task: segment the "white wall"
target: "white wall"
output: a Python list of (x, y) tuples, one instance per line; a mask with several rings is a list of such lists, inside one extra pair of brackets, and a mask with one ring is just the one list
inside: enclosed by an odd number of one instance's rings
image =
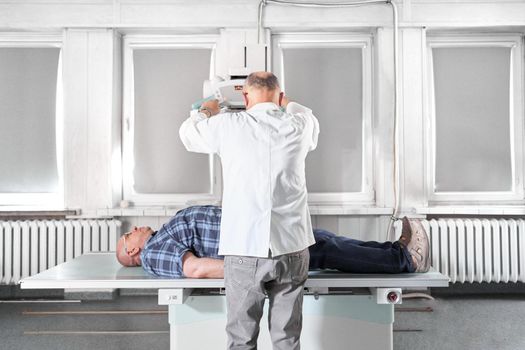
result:
[[(0, 0), (0, 32), (34, 31), (61, 31), (64, 37), (65, 125), (65, 202), (67, 208), (81, 208), (85, 216), (104, 215), (128, 215), (128, 224), (150, 224), (157, 228), (172, 211), (134, 208), (123, 212), (116, 208), (121, 197), (121, 140), (121, 35), (127, 33), (218, 33), (223, 28), (256, 28), (258, 0), (226, 0), (222, 1), (162, 0), (155, 1), (135, 0)], [(425, 108), (424, 86), (426, 50), (426, 32), (436, 30), (471, 32), (487, 31), (525, 33), (525, 0), (456, 0), (404, 0), (394, 2), (399, 6), (400, 40), (400, 125), (402, 161), (401, 166), (401, 203), (404, 213), (428, 213), (425, 191), (425, 116), (428, 112)], [(308, 9), (267, 5), (264, 24), (273, 33), (296, 31), (347, 31), (374, 32), (374, 168), (376, 208), (392, 208), (394, 199), (392, 180), (393, 162), (392, 138), (393, 124), (392, 14), (388, 5), (341, 9)], [(347, 215), (334, 209), (335, 216), (315, 216), (314, 223), (319, 226), (366, 239), (382, 239), (388, 218), (383, 211), (355, 210), (353, 215)], [(525, 213), (522, 200), (514, 203), (514, 213)], [(450, 213), (462, 212), (455, 206), (439, 210)]]
[[(72, 27), (95, 28), (191, 28), (249, 27), (256, 25), (258, 0), (206, 0), (202, 1), (182, 0), (51, 0), (1, 0), (0, 5), (0, 26), (4, 28), (49, 28)], [(525, 3), (521, 0), (397, 0), (401, 26), (451, 28), (462, 27), (507, 26), (525, 26)], [(265, 23), (272, 28), (303, 28), (308, 27), (341, 28), (391, 25), (391, 13), (388, 7), (379, 5), (368, 7), (340, 9), (316, 9), (283, 7), (269, 5)]]

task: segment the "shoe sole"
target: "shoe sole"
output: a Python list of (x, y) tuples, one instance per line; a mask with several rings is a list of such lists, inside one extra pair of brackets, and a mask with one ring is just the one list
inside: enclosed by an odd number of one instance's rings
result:
[(413, 233), (412, 232), (412, 228), (409, 221), (407, 217), (406, 216), (402, 218), (402, 232), (400, 238), (398, 239), (399, 243), (406, 247), (411, 240), (412, 238)]

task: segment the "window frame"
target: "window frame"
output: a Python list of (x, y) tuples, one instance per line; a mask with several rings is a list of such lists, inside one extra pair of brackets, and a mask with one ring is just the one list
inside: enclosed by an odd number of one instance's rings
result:
[(361, 192), (308, 192), (308, 200), (310, 205), (350, 205), (354, 204), (363, 205), (371, 205), (375, 204), (374, 175), (374, 164), (373, 151), (374, 145), (373, 122), (373, 104), (372, 100), (373, 92), (373, 35), (366, 33), (278, 33), (272, 35), (272, 65), (274, 73), (279, 77), (282, 88), (285, 89), (286, 83), (284, 78), (283, 55), (283, 49), (290, 48), (358, 48), (362, 50), (362, 146)]
[[(435, 34), (427, 36), (426, 55), (424, 55), (427, 62), (425, 71), (427, 75), (426, 83), (425, 122), (426, 139), (425, 146), (425, 182), (427, 203), (459, 202), (463, 203), (482, 202), (512, 202), (524, 199), (524, 186), (523, 177), (524, 171), (523, 128), (524, 106), (523, 97), (524, 90), (523, 83), (523, 37), (518, 34), (456, 34)], [(503, 47), (511, 49), (510, 58), (510, 72), (509, 115), (512, 188), (508, 191), (443, 191), (439, 192), (435, 191), (436, 169), (436, 117), (434, 85), (433, 59), (432, 52), (433, 48), (454, 48), (456, 47), (477, 48), (486, 47)]]
[(56, 159), (57, 160), (58, 188), (57, 192), (42, 192), (12, 193), (0, 192), (0, 206), (14, 207), (55, 208), (63, 208), (65, 191), (64, 180), (64, 92), (63, 47), (63, 35), (59, 33), (14, 33), (0, 33), (0, 48), (57, 48), (60, 50), (58, 59), (55, 110)]
[[(209, 154), (210, 178), (210, 192), (206, 193), (138, 193), (133, 189), (134, 141), (134, 78), (133, 51), (143, 49), (204, 48), (211, 49), (210, 72), (210, 79), (216, 74), (217, 44), (219, 39), (219, 35), (152, 35), (130, 34), (123, 37), (123, 112), (122, 135), (123, 140), (122, 157), (122, 179), (123, 199), (132, 201), (136, 205), (186, 205), (194, 203), (219, 201), (222, 193), (222, 185), (220, 162), (216, 155)], [(189, 110), (184, 112), (189, 116)]]

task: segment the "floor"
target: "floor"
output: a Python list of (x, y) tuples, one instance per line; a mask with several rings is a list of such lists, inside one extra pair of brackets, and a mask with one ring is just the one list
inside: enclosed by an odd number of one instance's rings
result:
[[(74, 299), (57, 303), (52, 302), (57, 297), (49, 297), (43, 302), (32, 302), (0, 303), (0, 349), (6, 349), (73, 350), (114, 349), (123, 350), (146, 349), (150, 350), (161, 349), (169, 349), (169, 332), (167, 307), (158, 306), (156, 294), (147, 296), (124, 296), (118, 297), (114, 300), (98, 300), (78, 302)], [(39, 298), (32, 297), (27, 299), (34, 300)], [(140, 311), (137, 315), (130, 313)]]
[[(167, 308), (157, 305), (156, 295), (121, 295), (112, 300), (96, 300), (79, 302), (75, 299), (63, 301), (63, 292), (48, 293), (44, 299), (38, 292), (28, 295), (14, 288), (0, 289), (0, 349), (76, 349), (80, 350), (107, 349), (145, 349), (152, 350), (169, 348)], [(441, 350), (472, 349), (480, 350), (487, 349), (512, 350), (525, 349), (525, 323), (522, 318), (525, 313), (525, 294), (521, 285), (517, 288), (490, 288), (481, 292), (450, 288), (446, 292), (434, 293), (435, 300), (407, 299), (396, 308), (394, 328), (394, 349), (437, 349)], [(76, 296), (67, 294), (67, 299)], [(25, 302), (38, 300), (43, 299), (38, 302)]]
[(423, 309), (430, 307), (432, 311), (406, 312), (400, 307), (395, 314), (394, 333), (394, 349), (414, 349), (465, 350), (469, 349), (483, 350), (487, 349), (510, 350), (525, 349), (525, 324), (522, 317), (525, 312), (525, 295), (519, 296), (497, 295), (481, 295), (476, 296), (441, 296), (432, 301), (411, 300), (403, 303), (403, 308), (408, 307)]

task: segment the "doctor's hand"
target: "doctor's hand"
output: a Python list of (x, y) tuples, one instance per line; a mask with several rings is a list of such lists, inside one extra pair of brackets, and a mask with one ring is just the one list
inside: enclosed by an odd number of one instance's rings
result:
[(219, 101), (215, 99), (214, 100), (210, 100), (203, 103), (200, 108), (199, 111), (205, 113), (208, 117), (208, 118), (220, 113), (220, 110)]

